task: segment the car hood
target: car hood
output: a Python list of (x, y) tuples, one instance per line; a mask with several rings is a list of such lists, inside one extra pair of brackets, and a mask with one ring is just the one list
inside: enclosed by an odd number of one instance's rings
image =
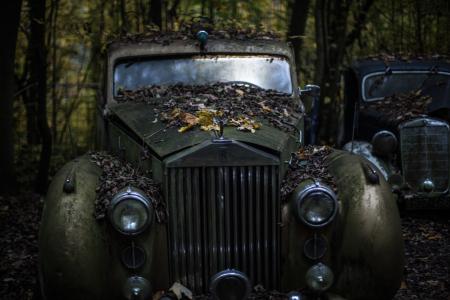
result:
[[(157, 106), (146, 103), (128, 103), (112, 104), (108, 106), (109, 116), (109, 120), (117, 125), (133, 136), (141, 142), (145, 143), (156, 156), (162, 158), (184, 149), (201, 143), (206, 140), (210, 140), (215, 137), (215, 133), (211, 131), (203, 131), (199, 129), (192, 129), (180, 134), (177, 127), (166, 128), (166, 123), (160, 121), (154, 110)], [(254, 133), (239, 131), (234, 127), (224, 127), (224, 137), (228, 139), (235, 140), (246, 143), (269, 149), (273, 152), (282, 153), (288, 145), (292, 145), (294, 141), (299, 139), (298, 132), (288, 133), (278, 129), (262, 121), (263, 126)], [(297, 127), (300, 128), (301, 121), (299, 118)]]

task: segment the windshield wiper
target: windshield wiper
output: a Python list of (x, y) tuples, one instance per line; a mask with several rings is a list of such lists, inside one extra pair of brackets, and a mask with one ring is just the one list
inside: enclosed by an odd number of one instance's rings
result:
[(228, 84), (245, 85), (255, 87), (260, 89), (264, 89), (263, 88), (253, 83), (248, 82), (244, 81), (229, 81), (225, 82)]
[(369, 86), (368, 93), (369, 96), (372, 96), (372, 93), (377, 89), (384, 83), (386, 76), (392, 75), (392, 69), (388, 66), (386, 66), (385, 70), (384, 75), (383, 75), (377, 79)]

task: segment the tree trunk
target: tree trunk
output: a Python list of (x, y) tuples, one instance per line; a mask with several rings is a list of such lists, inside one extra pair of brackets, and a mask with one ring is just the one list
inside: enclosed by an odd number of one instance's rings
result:
[(215, 0), (209, 0), (209, 17), (212, 23), (213, 24), (214, 24), (215, 14)]
[(162, 29), (162, 14), (163, 0), (150, 0), (149, 16), (149, 20), (151, 24), (152, 23), (156, 25), (161, 29)]
[(300, 53), (303, 41), (303, 36), (305, 32), (306, 24), (307, 19), (309, 10), (310, 0), (295, 0), (292, 7), (292, 12), (290, 22), (288, 35), (288, 39), (292, 44), (294, 48), (295, 60), (296, 60), (297, 74), (299, 74), (301, 64), (300, 59)]
[(125, 0), (120, 0), (120, 5), (121, 23), (121, 27), (122, 32), (126, 32), (130, 31), (130, 24), (128, 19)]
[(15, 53), (18, 29), (19, 25), (21, 8), (21, 0), (7, 1), (2, 4), (2, 8), (0, 14), (4, 23), (0, 30), (3, 42), (0, 48), (0, 131), (2, 136), (0, 150), (0, 193), (13, 192), (15, 188), (14, 157), (14, 148), (13, 109), (14, 79), (14, 69)]
[(366, 24), (367, 14), (375, 0), (367, 0), (363, 1), (354, 17), (353, 29), (348, 33), (348, 23), (352, 0), (343, 1), (323, 0), (317, 0), (315, 10), (316, 44), (317, 42), (316, 52), (317, 58), (316, 65), (315, 82), (320, 83), (321, 87), (321, 95), (319, 131), (322, 138), (326, 137), (328, 143), (334, 143), (339, 130), (338, 126), (340, 114), (340, 96), (339, 91), (341, 75), (341, 67), (343, 63), (346, 52), (360, 36), (362, 30)]
[(36, 97), (37, 109), (37, 117), (38, 127), (42, 140), (42, 145), (38, 170), (35, 185), (36, 191), (42, 193), (46, 192), (48, 181), (48, 176), (52, 147), (52, 139), (50, 129), (47, 120), (47, 103), (46, 98), (47, 94), (47, 72), (45, 36), (45, 0), (29, 0), (30, 12), (30, 43), (29, 47), (30, 55), (30, 79), (32, 83), (35, 83), (31, 89), (31, 95)]
[(57, 117), (58, 107), (57, 103), (58, 101), (56, 91), (56, 83), (58, 79), (57, 59), (56, 30), (59, 8), (59, 0), (53, 0), (51, 6), (52, 13), (49, 15), (51, 19), (50, 24), (51, 28), (49, 41), (46, 45), (51, 45), (52, 56), (51, 57), (52, 70), (51, 77), (52, 86), (51, 93), (51, 101), (52, 105), (51, 116), (51, 124), (52, 136), (55, 137), (57, 136)]
[(178, 16), (177, 11), (178, 7), (180, 3), (180, 0), (174, 0), (174, 1), (167, 13), (167, 18), (169, 22), (168, 23), (170, 24), (170, 28), (174, 29), (174, 24)]
[(416, 16), (415, 20), (415, 24), (416, 44), (416, 52), (422, 54), (424, 49), (423, 45), (422, 30), (422, 8), (421, 4), (422, 2), (418, 0), (416, 0), (415, 3)]

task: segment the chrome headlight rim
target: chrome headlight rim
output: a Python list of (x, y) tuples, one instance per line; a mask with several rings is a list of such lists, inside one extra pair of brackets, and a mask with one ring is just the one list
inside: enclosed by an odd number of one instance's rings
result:
[[(396, 135), (392, 132), (388, 130), (380, 130), (373, 135), (371, 140), (371, 144), (372, 146), (374, 151), (378, 154), (382, 156), (388, 156), (394, 154), (397, 150), (399, 146), (399, 143)], [(380, 139), (383, 139), (383, 136), (388, 136), (391, 140), (391, 149), (385, 150), (387, 149), (381, 149), (386, 146), (384, 145), (380, 145)], [(376, 151), (377, 149), (380, 150), (384, 150), (382, 151)]]
[[(143, 191), (137, 188), (129, 186), (123, 189), (116, 193), (110, 203), (108, 210), (108, 214), (109, 220), (114, 229), (120, 233), (127, 236), (135, 236), (140, 234), (145, 231), (149, 227), (153, 220), (153, 213), (152, 215), (153, 208), (149, 199), (145, 195)], [(114, 221), (114, 210), (122, 201), (137, 201), (142, 204), (144, 208), (147, 215), (146, 222), (141, 227), (141, 228), (133, 232), (125, 231)]]
[[(298, 193), (296, 198), (294, 202), (294, 208), (295, 214), (298, 220), (304, 224), (310, 227), (315, 228), (321, 228), (329, 224), (334, 220), (338, 210), (338, 203), (337, 196), (332, 189), (328, 186), (320, 182), (315, 182), (306, 186)], [(319, 224), (312, 223), (305, 219), (303, 215), (299, 212), (302, 204), (307, 198), (309, 196), (317, 193), (322, 193), (329, 197), (333, 202), (333, 211), (331, 215), (323, 222)]]

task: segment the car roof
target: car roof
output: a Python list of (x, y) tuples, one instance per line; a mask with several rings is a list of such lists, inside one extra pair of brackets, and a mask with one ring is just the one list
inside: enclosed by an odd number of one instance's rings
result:
[[(108, 47), (108, 57), (110, 61), (119, 58), (139, 56), (156, 56), (176, 54), (200, 54), (200, 48), (197, 41), (193, 39), (188, 39), (184, 40), (176, 40), (166, 43), (161, 43), (143, 40), (135, 42), (126, 42), (120, 41), (111, 43)], [(210, 39), (207, 44), (205, 53), (212, 54), (236, 53), (237, 54), (247, 53), (252, 54), (267, 54), (284, 56), (293, 61), (292, 52), (290, 44), (284, 41), (268, 39), (268, 40), (253, 39), (249, 40), (217, 39)]]
[(365, 75), (377, 72), (385, 72), (388, 68), (392, 71), (425, 71), (446, 72), (450, 72), (450, 61), (444, 58), (408, 59), (396, 59), (388, 60), (368, 58), (355, 61), (350, 67), (354, 72), (357, 76), (360, 81)]

